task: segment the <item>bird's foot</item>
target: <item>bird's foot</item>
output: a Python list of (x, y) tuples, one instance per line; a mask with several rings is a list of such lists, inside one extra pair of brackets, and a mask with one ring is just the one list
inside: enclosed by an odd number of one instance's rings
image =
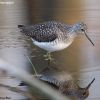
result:
[(44, 55), (45, 59), (45, 60), (49, 60), (52, 59), (51, 55), (48, 51), (46, 55)]
[(51, 57), (46, 56), (48, 57), (45, 56), (45, 60), (49, 61), (47, 60), (53, 61), (55, 59)]
[(48, 61), (48, 65), (55, 60), (53, 59), (55, 58), (52, 58), (50, 53), (46, 53), (48, 54), (44, 55), (46, 61), (47, 60)]

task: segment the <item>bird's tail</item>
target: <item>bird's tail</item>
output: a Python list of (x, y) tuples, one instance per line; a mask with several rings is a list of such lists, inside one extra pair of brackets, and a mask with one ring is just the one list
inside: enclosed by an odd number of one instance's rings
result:
[(18, 25), (18, 27), (20, 31), (20, 32), (24, 33), (25, 27), (24, 25)]
[(18, 25), (18, 28), (23, 28), (25, 26), (23, 25)]

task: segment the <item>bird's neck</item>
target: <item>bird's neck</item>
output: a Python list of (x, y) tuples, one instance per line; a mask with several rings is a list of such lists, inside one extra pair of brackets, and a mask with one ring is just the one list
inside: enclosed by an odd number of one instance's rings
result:
[(72, 24), (71, 30), (77, 34), (78, 34), (79, 29), (75, 23), (73, 26)]
[(68, 25), (64, 24), (63, 27), (66, 31), (67, 35), (65, 36), (70, 36), (71, 38), (75, 38), (78, 34), (76, 29), (75, 26), (76, 25)]
[(77, 32), (77, 28), (73, 25), (71, 28), (69, 33), (73, 35), (71, 36), (74, 37), (78, 36), (79, 33)]

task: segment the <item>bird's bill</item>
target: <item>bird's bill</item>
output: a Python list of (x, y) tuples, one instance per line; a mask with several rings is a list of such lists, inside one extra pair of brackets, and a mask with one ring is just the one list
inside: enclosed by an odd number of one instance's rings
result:
[(94, 44), (87, 34), (86, 34), (85, 30), (84, 33), (87, 38), (92, 44), (94, 47)]
[(94, 81), (96, 79), (94, 78), (88, 85), (86, 88), (88, 90)]

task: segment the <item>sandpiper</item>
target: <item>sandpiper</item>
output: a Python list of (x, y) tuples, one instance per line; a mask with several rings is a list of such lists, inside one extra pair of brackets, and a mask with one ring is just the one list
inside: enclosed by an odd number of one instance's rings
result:
[[(63, 71), (59, 71), (52, 69), (47, 68), (45, 69), (41, 72), (39, 76), (32, 76), (35, 77), (40, 80), (44, 82), (56, 89), (63, 94), (70, 97), (75, 97), (76, 99), (77, 100), (85, 100), (89, 95), (89, 89), (94, 81), (96, 79), (94, 78), (85, 88), (81, 88), (78, 84), (77, 81), (75, 81), (71, 75), (67, 72)], [(19, 86), (22, 86), (27, 85), (25, 83), (21, 82)]]
[(91, 40), (86, 33), (87, 33), (87, 28), (86, 24), (85, 24), (82, 22), (77, 23), (73, 25), (69, 25), (62, 23), (54, 21), (49, 21), (45, 22), (33, 25), (18, 25), (18, 28), (20, 28), (20, 32), (25, 33), (25, 35), (30, 36), (34, 44), (39, 47), (47, 51), (47, 57), (49, 61), (51, 61), (51, 57), (50, 53), (56, 51), (62, 50), (66, 48), (70, 45), (71, 45), (71, 44), (76, 36), (77, 36), (81, 33), (84, 33), (85, 35), (92, 44), (94, 45), (94, 44)]
[(45, 82), (53, 87), (57, 89), (63, 94), (67, 95), (68, 96), (74, 97), (78, 100), (85, 100), (89, 95), (89, 89), (92, 83), (94, 82), (95, 78), (84, 88), (82, 88), (78, 85), (77, 81), (74, 80), (72, 76), (68, 73), (64, 71), (57, 71), (53, 69), (54, 70), (47, 68), (40, 74), (42, 75), (37, 77), (37, 78), (43, 81), (44, 82)]

